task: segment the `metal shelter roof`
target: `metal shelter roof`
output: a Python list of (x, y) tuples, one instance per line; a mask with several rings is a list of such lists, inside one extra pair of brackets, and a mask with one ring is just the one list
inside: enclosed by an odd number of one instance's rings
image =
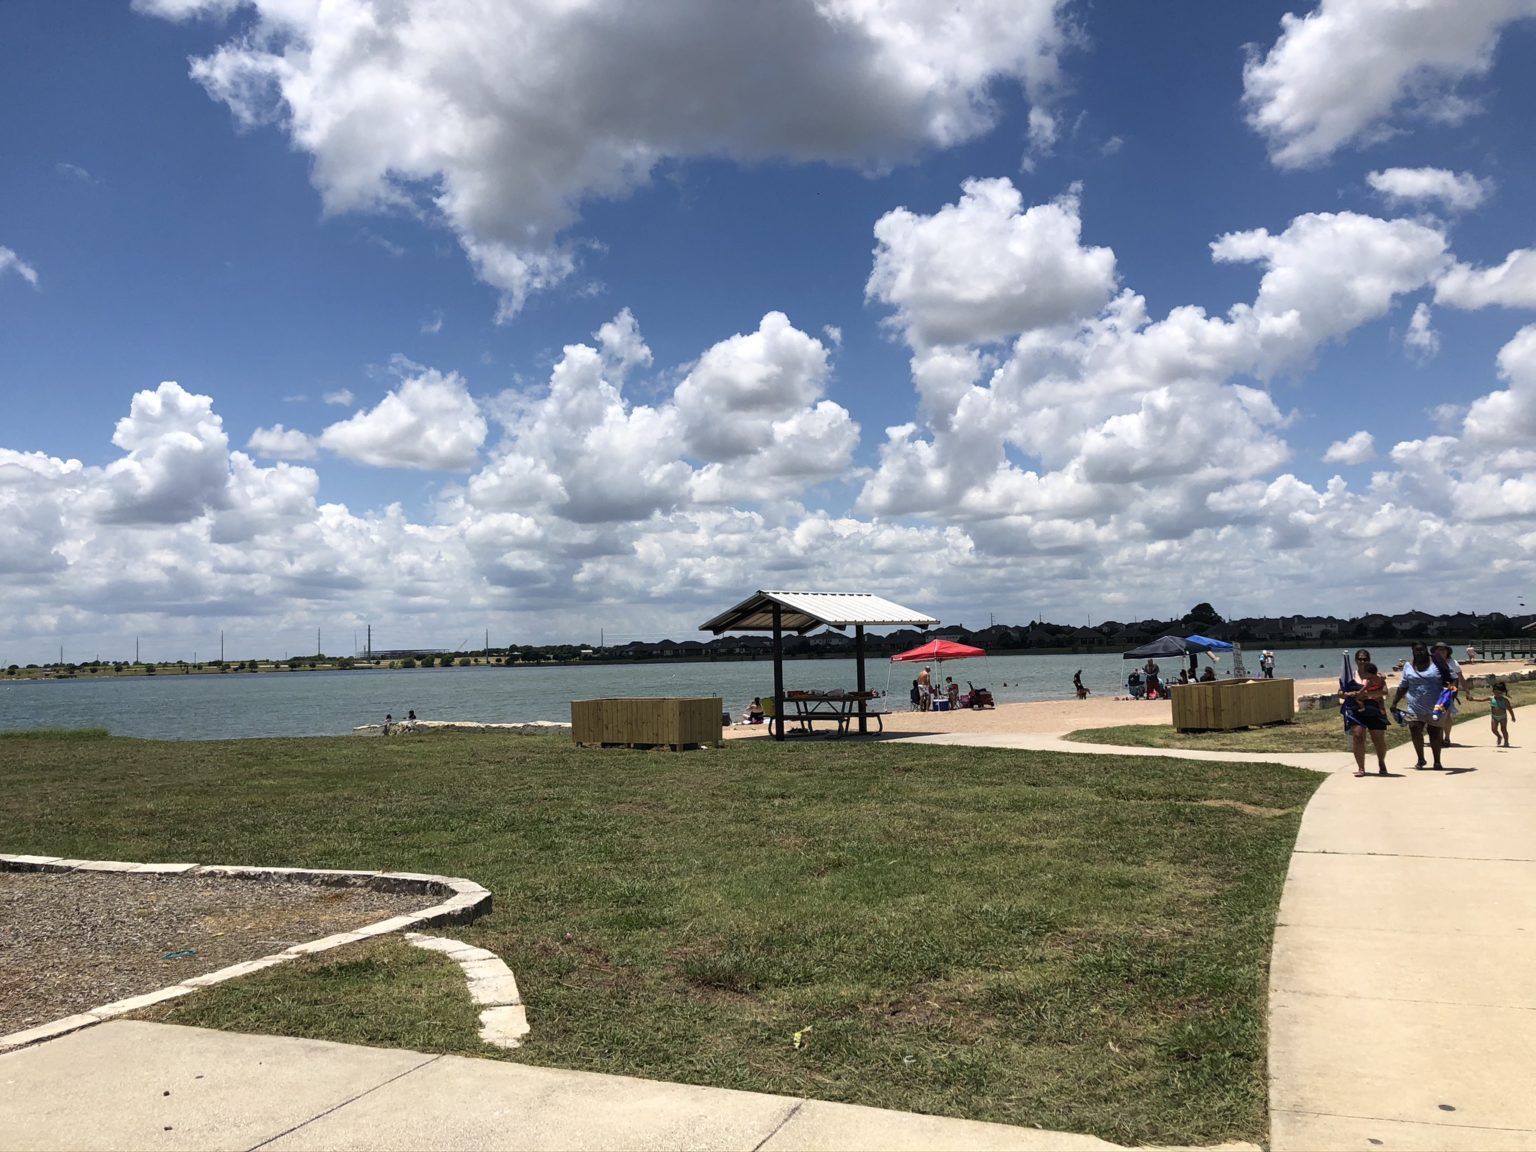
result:
[(700, 630), (718, 634), (728, 631), (773, 631), (773, 604), (779, 604), (781, 629), (786, 632), (805, 633), (822, 624), (840, 628), (850, 625), (911, 625), (927, 627), (937, 625), (937, 619), (872, 594), (862, 593), (827, 593), (800, 591), (759, 591), (739, 604), (703, 624)]

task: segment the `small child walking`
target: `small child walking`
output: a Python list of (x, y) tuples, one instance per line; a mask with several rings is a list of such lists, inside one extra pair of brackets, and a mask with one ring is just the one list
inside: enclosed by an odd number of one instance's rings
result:
[[(1515, 721), (1515, 707), (1509, 697), (1507, 683), (1503, 681), (1496, 681), (1490, 687), (1491, 696), (1486, 698), (1490, 705), (1489, 717), (1491, 730), (1496, 739), (1496, 747), (1510, 747), (1507, 723)], [(1467, 699), (1480, 701), (1485, 698), (1475, 697), (1469, 690)]]

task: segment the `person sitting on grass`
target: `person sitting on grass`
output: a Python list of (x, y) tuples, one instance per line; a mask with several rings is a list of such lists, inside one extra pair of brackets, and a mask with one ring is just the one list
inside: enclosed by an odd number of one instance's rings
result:
[(1496, 739), (1496, 747), (1510, 747), (1507, 723), (1515, 721), (1515, 707), (1509, 698), (1507, 683), (1503, 681), (1496, 681), (1491, 685), (1489, 698), (1481, 698), (1474, 695), (1469, 688), (1467, 694), (1468, 700), (1490, 702), (1490, 728)]

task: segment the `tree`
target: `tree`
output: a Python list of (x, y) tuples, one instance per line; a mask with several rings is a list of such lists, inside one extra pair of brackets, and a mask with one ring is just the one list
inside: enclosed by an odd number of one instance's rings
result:
[(1203, 602), (1198, 604), (1186, 615), (1185, 620), (1192, 623), (1203, 624), (1217, 624), (1224, 623), (1223, 619), (1209, 603)]

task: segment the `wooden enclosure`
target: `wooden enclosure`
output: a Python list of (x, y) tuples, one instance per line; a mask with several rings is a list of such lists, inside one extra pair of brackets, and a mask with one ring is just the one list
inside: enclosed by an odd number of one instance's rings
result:
[(1172, 686), (1172, 714), (1174, 727), (1179, 730), (1227, 730), (1292, 720), (1294, 716), (1294, 681), (1290, 679), (1258, 679), (1254, 680), (1228, 680)]
[(642, 747), (666, 746), (676, 751), (712, 744), (718, 746), (723, 742), (722, 697), (700, 698), (610, 698), (572, 701), (571, 708), (573, 742), (579, 745)]

